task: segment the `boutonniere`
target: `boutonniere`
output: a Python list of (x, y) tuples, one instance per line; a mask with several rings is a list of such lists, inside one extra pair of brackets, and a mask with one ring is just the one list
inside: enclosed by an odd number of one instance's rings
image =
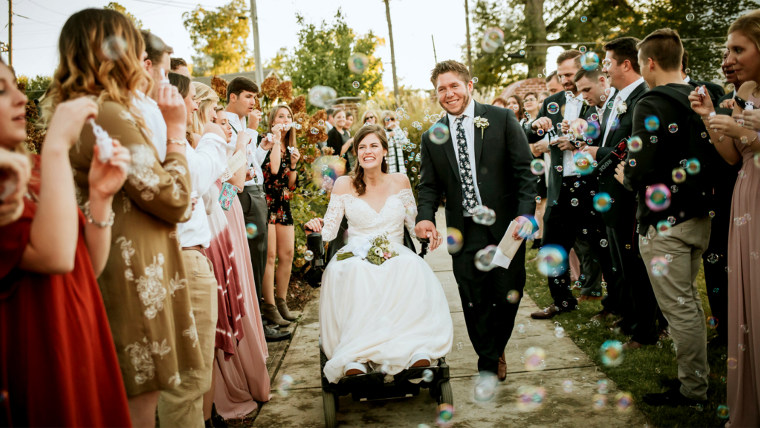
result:
[(481, 129), (481, 138), (483, 138), (483, 134), (485, 129), (489, 126), (489, 123), (487, 119), (479, 116), (478, 116), (474, 118), (474, 122), (475, 126)]
[(617, 115), (621, 115), (625, 113), (627, 110), (627, 105), (623, 100), (617, 107)]

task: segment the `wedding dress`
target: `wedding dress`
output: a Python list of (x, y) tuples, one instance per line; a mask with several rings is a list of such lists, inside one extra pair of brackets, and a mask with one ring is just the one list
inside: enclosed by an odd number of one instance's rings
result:
[[(324, 369), (325, 377), (334, 384), (343, 376), (345, 365), (352, 362), (368, 363), (390, 375), (396, 374), (407, 368), (416, 354), (426, 354), (434, 361), (450, 352), (453, 340), (453, 327), (447, 301), (440, 283), (431, 269), (423, 259), (403, 245), (403, 229), (405, 224), (412, 233), (417, 212), (412, 189), (406, 189), (388, 197), (378, 213), (363, 200), (351, 194), (333, 194), (324, 218), (323, 239), (329, 241), (335, 239), (343, 216), (349, 221), (347, 245), (340, 252), (351, 251), (355, 256), (338, 261), (339, 252), (328, 264), (323, 275), (320, 302), (320, 323), (322, 347), (328, 359)], [(377, 266), (355, 254), (366, 254), (372, 240), (382, 234), (386, 235), (397, 255)]]

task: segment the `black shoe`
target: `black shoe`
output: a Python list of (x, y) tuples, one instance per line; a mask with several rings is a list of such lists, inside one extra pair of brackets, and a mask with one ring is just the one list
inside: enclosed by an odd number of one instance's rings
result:
[(661, 393), (651, 393), (643, 395), (643, 401), (647, 404), (653, 406), (695, 406), (699, 405), (704, 406), (707, 404), (707, 400), (697, 400), (691, 399), (681, 394), (679, 388), (673, 388)]
[(290, 331), (280, 331), (276, 329), (269, 325), (265, 325), (263, 326), (266, 342), (273, 342), (285, 340), (290, 339), (292, 335)]

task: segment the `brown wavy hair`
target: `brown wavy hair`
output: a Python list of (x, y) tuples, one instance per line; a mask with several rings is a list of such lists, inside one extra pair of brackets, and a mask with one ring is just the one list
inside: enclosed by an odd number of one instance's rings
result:
[[(361, 166), (358, 157), (358, 145), (363, 139), (370, 135), (374, 135), (378, 137), (384, 150), (388, 153), (389, 148), (385, 130), (381, 125), (370, 125), (368, 124), (361, 127), (354, 136), (354, 140), (352, 148), (353, 155), (357, 157), (354, 169), (351, 174), (353, 185), (358, 195), (360, 196), (364, 194), (366, 190), (366, 184), (364, 181), (364, 170)], [(381, 163), (381, 170), (384, 174), (388, 172), (388, 165), (384, 156)]]
[[(268, 118), (268, 129), (271, 131), (276, 114), (282, 109), (286, 109), (293, 117), (293, 112), (289, 106), (285, 104), (281, 104), (273, 107), (270, 111)], [(284, 136), (283, 141), (287, 142), (287, 146), (296, 147), (296, 133), (297, 131), (294, 126), (291, 127)], [(297, 123), (293, 120), (292, 126)]]
[(143, 67), (141, 57), (145, 49), (142, 37), (129, 18), (117, 11), (91, 8), (80, 11), (72, 15), (63, 26), (58, 43), (59, 57), (59, 65), (54, 75), (46, 96), (44, 112), (50, 114), (59, 103), (83, 96), (96, 96), (99, 102), (113, 101), (129, 108), (145, 133), (144, 121), (136, 108), (132, 108), (132, 98), (139, 89), (148, 94), (152, 88), (152, 81)]

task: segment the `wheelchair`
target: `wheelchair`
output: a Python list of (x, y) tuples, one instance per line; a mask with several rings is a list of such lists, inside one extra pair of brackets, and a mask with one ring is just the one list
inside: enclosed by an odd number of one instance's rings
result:
[[(330, 383), (324, 375), (324, 368), (328, 359), (323, 351), (320, 339), (320, 369), (325, 426), (331, 428), (337, 426), (337, 413), (339, 409), (339, 398), (350, 394), (354, 401), (387, 399), (417, 396), (421, 389), (427, 389), (430, 395), (439, 405), (445, 403), (453, 405), (453, 392), (450, 383), (449, 367), (444, 356), (438, 359), (435, 364), (425, 367), (411, 367), (395, 375), (387, 375), (378, 369), (364, 374), (345, 376), (336, 383)], [(321, 278), (327, 263), (344, 244), (343, 238), (346, 226), (345, 218), (337, 237), (326, 249), (320, 233), (307, 234), (307, 247), (313, 254), (313, 259), (309, 261), (306, 276), (307, 282), (314, 288), (321, 286)], [(416, 253), (416, 249), (409, 233), (405, 229), (404, 245)], [(419, 257), (424, 257), (428, 249), (428, 239), (422, 239)]]

